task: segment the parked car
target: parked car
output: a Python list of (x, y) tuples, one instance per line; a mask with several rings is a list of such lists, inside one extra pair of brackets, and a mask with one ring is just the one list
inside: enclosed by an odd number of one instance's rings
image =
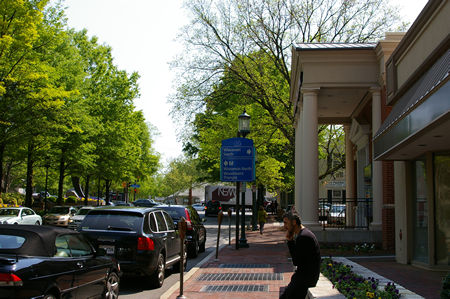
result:
[(59, 227), (26, 225), (15, 226), (9, 225), (0, 225), (0, 298), (89, 298), (99, 297), (108, 298), (116, 298), (119, 294), (119, 265), (102, 251), (96, 251), (90, 243), (78, 232)]
[(72, 229), (77, 230), (85, 216), (86, 216), (88, 212), (95, 208), (96, 207), (90, 206), (85, 206), (80, 208), (79, 208), (75, 215), (71, 216), (70, 215), (68, 226), (69, 229)]
[(24, 207), (9, 207), (7, 208), (0, 208), (0, 224), (23, 224), (40, 225), (42, 224), (42, 220), (41, 216), (37, 215), (32, 209)]
[(196, 210), (192, 206), (170, 205), (160, 205), (157, 207), (166, 211), (171, 217), (174, 221), (174, 225), (177, 226), (180, 219), (184, 217), (187, 225), (186, 238), (189, 256), (193, 257), (197, 257), (199, 252), (204, 252), (206, 243), (206, 230), (203, 223), (207, 219), (201, 219)]
[(135, 206), (132, 203), (124, 201), (112, 201), (113, 205), (116, 206)]
[(79, 230), (83, 234), (98, 248), (106, 249), (108, 255), (113, 256), (118, 260), (124, 275), (140, 275), (149, 277), (151, 284), (156, 287), (161, 287), (164, 281), (165, 269), (172, 266), (175, 271), (179, 270), (180, 262), (186, 263), (186, 250), (180, 258), (180, 237), (174, 226), (173, 219), (164, 211), (158, 208), (124, 207), (100, 207), (89, 212), (84, 219)]
[(158, 203), (151, 199), (139, 199), (133, 202), (134, 207), (135, 206), (146, 207), (152, 207), (158, 205)]
[(217, 201), (209, 201), (206, 203), (205, 210), (205, 216), (213, 215), (217, 215), (222, 209), (221, 204), (220, 202), (216, 200)]
[(54, 206), (54, 207), (50, 209), (48, 213), (43, 217), (44, 224), (58, 226), (67, 227), (69, 223), (69, 218), (74, 215), (75, 215), (77, 211), (74, 207), (70, 206)]
[(345, 217), (346, 205), (344, 204), (333, 204), (329, 210), (327, 223), (328, 222), (330, 224), (345, 224)]
[(205, 206), (203, 204), (199, 203), (196, 203), (191, 206), (197, 211), (203, 211), (205, 210)]
[(318, 211), (319, 215), (319, 221), (327, 221), (328, 219), (331, 206), (331, 204), (327, 202), (319, 201), (319, 207)]

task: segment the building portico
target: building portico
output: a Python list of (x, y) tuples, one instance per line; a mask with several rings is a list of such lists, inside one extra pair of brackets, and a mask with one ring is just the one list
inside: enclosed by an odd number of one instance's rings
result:
[[(322, 225), (319, 221), (319, 168), (318, 145), (318, 124), (334, 124), (344, 126), (345, 142), (346, 166), (345, 173), (346, 199), (364, 198), (372, 200), (370, 230), (382, 231), (383, 187), (382, 162), (374, 162), (373, 157), (372, 138), (382, 124), (382, 92), (384, 69), (380, 66), (384, 61), (383, 45), (372, 43), (365, 44), (301, 44), (293, 47), (292, 54), (291, 90), (290, 96), (295, 110), (296, 148), (296, 173), (295, 204), (305, 225), (316, 230), (322, 229)], [(364, 225), (356, 216), (358, 212), (357, 204), (349, 202), (346, 206), (346, 225)], [(396, 44), (399, 40), (398, 35), (387, 36)]]

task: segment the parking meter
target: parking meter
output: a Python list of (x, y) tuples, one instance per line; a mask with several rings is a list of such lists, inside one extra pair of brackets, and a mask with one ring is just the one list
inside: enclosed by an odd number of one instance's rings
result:
[(180, 293), (178, 297), (176, 298), (186, 298), (183, 294), (184, 273), (184, 246), (186, 234), (187, 226), (186, 221), (184, 217), (181, 217), (181, 218), (178, 223), (178, 228), (180, 239)]
[(218, 233), (217, 237), (216, 252), (216, 261), (218, 258), (218, 254), (219, 244), (220, 236), (221, 224), (223, 217), (223, 213), (221, 210), (218, 214)]

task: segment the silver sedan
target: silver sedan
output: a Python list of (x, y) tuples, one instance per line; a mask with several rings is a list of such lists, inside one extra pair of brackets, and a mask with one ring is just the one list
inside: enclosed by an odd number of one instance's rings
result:
[(23, 224), (42, 225), (42, 218), (31, 209), (24, 207), (7, 207), (5, 208), (0, 208), (0, 224)]

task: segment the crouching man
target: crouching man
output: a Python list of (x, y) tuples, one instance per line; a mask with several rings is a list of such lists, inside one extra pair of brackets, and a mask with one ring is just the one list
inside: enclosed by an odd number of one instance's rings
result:
[(308, 288), (316, 286), (319, 277), (321, 260), (319, 244), (314, 234), (307, 228), (302, 225), (299, 215), (294, 212), (292, 213), (288, 213), (283, 216), (284, 227), (287, 232), (286, 235), (287, 244), (293, 263), (296, 268), (295, 272), (292, 276), (290, 282), (279, 299), (305, 298), (307, 294)]

